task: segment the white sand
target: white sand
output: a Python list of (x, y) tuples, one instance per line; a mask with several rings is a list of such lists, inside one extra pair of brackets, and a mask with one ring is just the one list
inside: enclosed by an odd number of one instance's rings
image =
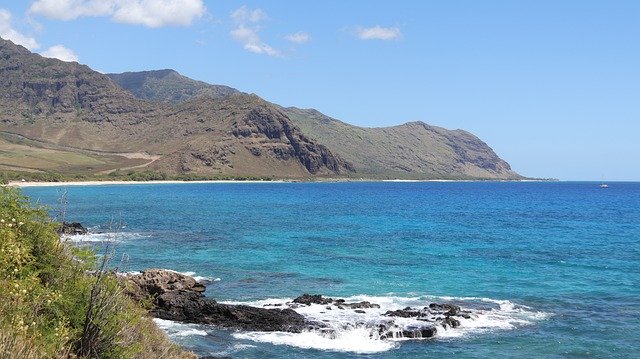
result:
[(231, 180), (206, 180), (190, 181), (168, 180), (158, 180), (156, 181), (82, 181), (60, 182), (50, 182), (10, 181), (7, 186), (22, 187), (40, 187), (63, 186), (86, 186), (109, 185), (130, 185), (153, 184), (182, 184), (205, 183), (271, 183), (286, 182), (284, 181), (263, 181), (249, 180), (245, 181)]

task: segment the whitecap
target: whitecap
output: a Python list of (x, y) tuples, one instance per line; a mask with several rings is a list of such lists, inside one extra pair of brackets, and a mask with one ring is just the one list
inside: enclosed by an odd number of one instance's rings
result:
[(116, 243), (139, 239), (144, 238), (148, 238), (151, 236), (133, 232), (120, 232), (116, 233), (110, 232), (105, 233), (92, 233), (76, 235), (64, 235), (61, 237), (63, 241), (69, 241), (77, 244), (88, 243)]
[(251, 348), (255, 348), (256, 347), (255, 345), (247, 344), (237, 344), (233, 345), (233, 350), (236, 351), (240, 351)]
[(207, 284), (212, 282), (216, 282), (221, 280), (221, 278), (217, 278), (204, 276), (197, 276), (196, 273), (197, 272), (189, 271), (182, 272), (169, 269), (165, 269), (167, 271), (180, 274), (194, 278), (196, 281), (202, 283)]
[(177, 337), (194, 336), (192, 335), (201, 336), (205, 336), (209, 334), (206, 331), (199, 329), (199, 326), (194, 324), (186, 324), (157, 318), (153, 318), (154, 322), (164, 331), (171, 337)]
[(323, 335), (323, 333), (318, 331), (308, 331), (300, 333), (272, 332), (256, 332), (234, 333), (233, 336), (239, 339), (245, 339), (279, 345), (287, 345), (307, 349), (313, 349), (342, 352), (350, 352), (362, 354), (370, 354), (388, 351), (396, 347), (398, 345), (392, 341), (386, 341), (373, 339), (369, 338), (369, 330), (366, 328), (353, 328), (355, 329), (341, 332), (335, 335)]
[(221, 281), (221, 278), (217, 278), (204, 276), (193, 276), (194, 279), (198, 282), (205, 284)]
[[(502, 330), (512, 330), (520, 327), (534, 324), (549, 317), (549, 313), (534, 310), (529, 307), (505, 300), (471, 297), (440, 297), (427, 295), (410, 297), (357, 295), (345, 298), (347, 303), (367, 301), (380, 305), (380, 308), (368, 308), (358, 311), (348, 308), (340, 309), (334, 305), (299, 305), (292, 303), (292, 298), (267, 299), (244, 302), (224, 302), (228, 304), (241, 304), (266, 308), (291, 308), (306, 317), (307, 320), (327, 324), (325, 328), (299, 333), (267, 332), (241, 332), (233, 335), (237, 338), (282, 345), (333, 351), (361, 353), (377, 353), (391, 350), (397, 346), (399, 341), (416, 340), (403, 338), (401, 334), (403, 330), (425, 326), (425, 322), (414, 317), (406, 318), (385, 316), (385, 312), (410, 307), (416, 309), (427, 307), (431, 303), (451, 302), (461, 307), (468, 317), (460, 316), (453, 317), (461, 324), (455, 328), (436, 324), (436, 334), (432, 340), (464, 337)], [(379, 332), (380, 324), (395, 333), (393, 339), (381, 339)]]

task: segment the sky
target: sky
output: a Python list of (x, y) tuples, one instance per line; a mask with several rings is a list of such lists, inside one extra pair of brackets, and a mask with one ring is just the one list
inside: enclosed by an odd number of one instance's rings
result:
[(464, 129), (478, 136), (523, 176), (569, 180), (640, 180), (640, 1), (541, 0), (361, 1), (327, 1), (91, 0), (0, 0), (0, 35), (45, 56), (80, 62), (100, 72), (121, 72), (171, 68), (191, 78), (215, 84), (225, 84), (284, 106), (312, 108), (348, 123), (366, 127), (394, 126), (410, 121), (421, 121), (450, 129)]

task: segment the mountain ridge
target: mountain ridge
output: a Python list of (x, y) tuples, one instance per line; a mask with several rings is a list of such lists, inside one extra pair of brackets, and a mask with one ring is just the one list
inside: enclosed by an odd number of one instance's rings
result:
[[(377, 178), (436, 179), (518, 179), (522, 177), (510, 169), (509, 164), (498, 157), (488, 145), (469, 132), (461, 129), (449, 130), (420, 121), (415, 121), (388, 127), (363, 127), (351, 125), (343, 121), (327, 116), (315, 109), (303, 109), (276, 105), (308, 136), (326, 145), (353, 165), (354, 170), (363, 176)], [(145, 75), (152, 79), (153, 87), (142, 84), (134, 88), (122, 87), (135, 94), (141, 87), (154, 88), (159, 93), (147, 92), (143, 98), (160, 103), (168, 103), (166, 93), (173, 91), (179, 94), (184, 94), (186, 89), (196, 86), (202, 88), (206, 83), (182, 77), (180, 83), (169, 81), (162, 81), (168, 71), (178, 73), (173, 70), (156, 70), (137, 73), (109, 74), (113, 77), (118, 76), (122, 85), (126, 76), (134, 76), (139, 80)], [(179, 96), (184, 101), (203, 95), (203, 91), (190, 96)], [(208, 85), (214, 90), (220, 85)], [(189, 80), (197, 84), (189, 84)]]
[[(170, 69), (104, 75), (91, 70), (88, 66), (44, 58), (6, 40), (0, 40), (0, 131), (10, 132), (50, 144), (106, 152), (129, 152), (158, 156), (145, 169), (173, 174), (190, 173), (290, 178), (323, 177), (490, 179), (516, 179), (521, 178), (484, 143), (468, 132), (458, 132), (434, 127), (424, 123), (409, 123), (389, 128), (369, 129), (352, 126), (324, 115), (318, 111), (283, 107), (223, 85), (212, 85), (186, 77)], [(7, 167), (0, 155), (0, 168)], [(84, 171), (97, 169), (88, 166)]]
[[(205, 96), (195, 97), (176, 105), (141, 100), (118, 86), (108, 77), (79, 64), (44, 58), (6, 40), (1, 40), (0, 48), (0, 131), (10, 132), (48, 143), (91, 150), (123, 152), (145, 152), (163, 157), (149, 165), (148, 169), (174, 174), (187, 173), (238, 176), (270, 176), (300, 178), (319, 176), (333, 176), (350, 172), (350, 165), (322, 145), (306, 137), (279, 109), (255, 96), (239, 93), (216, 99)], [(254, 125), (248, 135), (241, 136), (234, 133), (233, 126), (245, 124), (248, 118)], [(250, 152), (252, 148), (260, 149), (260, 153)], [(255, 116), (256, 111), (262, 115)]]

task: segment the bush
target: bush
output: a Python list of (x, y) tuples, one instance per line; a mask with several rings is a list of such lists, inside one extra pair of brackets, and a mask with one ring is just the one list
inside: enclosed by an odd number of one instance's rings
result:
[(123, 288), (107, 267), (108, 256), (103, 256), (103, 261), (97, 261), (93, 252), (62, 242), (56, 231), (58, 225), (50, 220), (45, 210), (31, 207), (27, 199), (16, 189), (1, 187), (0, 192), (0, 358), (168, 358), (195, 357), (171, 343), (146, 315), (144, 311), (123, 294)]

